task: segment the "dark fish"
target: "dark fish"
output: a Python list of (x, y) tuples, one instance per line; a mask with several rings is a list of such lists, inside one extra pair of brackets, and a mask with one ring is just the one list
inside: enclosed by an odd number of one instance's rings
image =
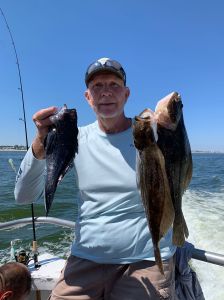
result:
[(77, 122), (77, 114), (75, 109), (68, 109), (65, 104), (64, 107), (54, 115), (50, 117), (50, 118), (53, 123), (53, 125), (48, 134), (45, 141), (46, 161), (47, 171), (45, 185), (45, 203), (46, 217), (48, 214), (51, 206), (57, 186), (68, 170), (72, 166), (75, 155), (78, 151), (78, 141), (77, 137), (78, 133)]
[(157, 143), (161, 150), (165, 159), (166, 170), (169, 182), (170, 190), (175, 212), (175, 215), (173, 227), (173, 243), (178, 246), (182, 246), (189, 234), (186, 222), (182, 210), (182, 197), (190, 182), (192, 177), (192, 158), (190, 145), (185, 127), (182, 109), (183, 105), (180, 96), (175, 91), (158, 102), (155, 112), (158, 124), (157, 122), (158, 141)]
[(169, 185), (165, 168), (165, 163), (163, 155), (156, 142), (156, 125), (153, 120), (153, 112), (146, 110), (135, 118), (135, 122), (133, 126), (133, 134), (135, 146), (138, 150), (139, 157), (138, 162), (138, 182), (149, 228), (151, 233), (154, 250), (155, 260), (162, 274), (164, 274), (159, 245), (159, 241), (166, 233), (173, 223), (174, 217), (174, 211), (169, 189)]

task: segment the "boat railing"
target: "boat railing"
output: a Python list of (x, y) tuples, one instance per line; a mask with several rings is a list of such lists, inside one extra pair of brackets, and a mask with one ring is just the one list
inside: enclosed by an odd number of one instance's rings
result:
[[(58, 218), (50, 217), (34, 217), (35, 223), (45, 223), (52, 224), (73, 229), (75, 228), (75, 222)], [(32, 224), (32, 222), (33, 222), (31, 217), (27, 217), (29, 218), (16, 219), (16, 220), (9, 221), (2, 223), (0, 223), (0, 230), (5, 229), (7, 229), (15, 226), (22, 225)]]
[[(215, 264), (220, 266), (224, 266), (224, 255), (196, 248), (194, 248), (192, 254), (192, 259), (194, 259), (202, 261), (209, 263)], [(75, 222), (58, 218), (52, 217), (35, 217), (35, 223), (45, 223), (52, 224), (73, 229), (75, 228)], [(32, 224), (32, 219), (33, 218), (30, 217), (26, 218), (18, 219), (14, 220), (0, 223), (0, 230), (7, 229), (14, 227), (14, 226)]]

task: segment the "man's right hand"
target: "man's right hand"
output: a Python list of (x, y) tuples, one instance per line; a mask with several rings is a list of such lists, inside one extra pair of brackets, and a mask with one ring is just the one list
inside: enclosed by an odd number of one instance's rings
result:
[(54, 114), (57, 110), (57, 107), (52, 106), (54, 107), (49, 107), (45, 109), (42, 109), (34, 114), (32, 118), (37, 128), (37, 133), (35, 139), (33, 140), (32, 147), (33, 152), (34, 156), (38, 159), (44, 159), (45, 157), (44, 141), (48, 133), (49, 129), (49, 128), (52, 124), (52, 123), (49, 117)]

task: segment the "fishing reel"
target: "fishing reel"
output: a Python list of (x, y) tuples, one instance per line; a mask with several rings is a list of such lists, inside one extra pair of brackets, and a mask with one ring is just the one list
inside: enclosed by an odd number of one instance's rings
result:
[(27, 266), (28, 266), (28, 265), (30, 261), (30, 253), (26, 253), (26, 251), (25, 250), (21, 250), (17, 253), (19, 254), (15, 254), (15, 258), (16, 262), (22, 263), (23, 264)]
[(37, 242), (35, 241), (33, 241), (33, 245), (32, 250), (31, 252), (27, 252), (23, 249), (17, 252), (14, 247), (16, 242), (22, 240), (16, 239), (11, 241), (11, 245), (10, 254), (11, 260), (14, 261), (21, 263), (27, 266), (33, 259), (35, 269), (37, 269), (41, 266), (38, 261), (38, 256), (39, 254), (37, 250)]

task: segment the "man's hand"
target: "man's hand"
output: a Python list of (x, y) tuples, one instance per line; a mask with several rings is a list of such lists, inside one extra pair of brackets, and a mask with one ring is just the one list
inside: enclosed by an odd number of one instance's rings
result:
[(35, 138), (32, 144), (32, 148), (34, 156), (38, 159), (43, 159), (45, 158), (44, 141), (48, 133), (49, 129), (49, 128), (52, 124), (52, 123), (49, 117), (57, 111), (57, 107), (49, 107), (45, 109), (42, 109), (34, 114), (33, 116), (33, 120), (37, 128), (37, 133)]

